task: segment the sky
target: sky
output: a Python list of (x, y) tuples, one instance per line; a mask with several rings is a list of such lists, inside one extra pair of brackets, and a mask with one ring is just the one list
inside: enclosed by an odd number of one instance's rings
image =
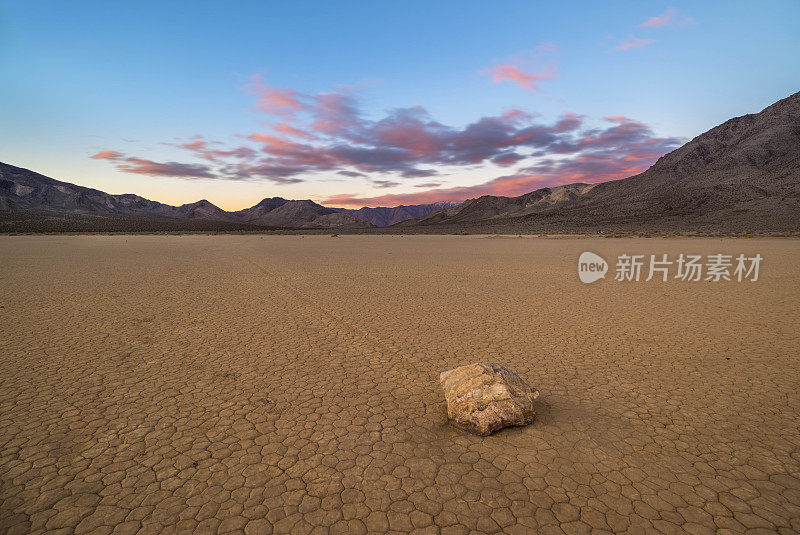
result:
[(800, 89), (800, 1), (665, 2), (527, 1), (282, 2), (156, 1), (0, 1), (0, 161), (113, 194), (128, 193), (175, 205), (206, 199), (229, 211), (250, 207), (266, 197), (277, 196), (351, 208), (464, 200), (486, 194), (515, 196), (546, 186), (624, 178), (645, 170), (660, 156), (729, 118), (758, 111)]

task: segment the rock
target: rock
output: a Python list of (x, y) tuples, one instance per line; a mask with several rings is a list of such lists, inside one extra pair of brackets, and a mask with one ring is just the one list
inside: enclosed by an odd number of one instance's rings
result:
[(539, 392), (529, 386), (514, 372), (502, 365), (481, 363), (463, 366), (440, 373), (439, 381), (444, 391), (447, 404), (448, 416), (454, 425), (472, 433), (485, 436), (507, 426), (521, 426), (530, 424), (535, 416), (533, 401), (539, 396)]

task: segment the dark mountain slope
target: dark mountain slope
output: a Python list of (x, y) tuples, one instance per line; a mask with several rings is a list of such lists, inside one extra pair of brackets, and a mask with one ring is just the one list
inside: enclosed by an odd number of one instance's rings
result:
[(335, 209), (325, 207), (308, 200), (288, 200), (277, 197), (265, 199), (253, 207), (234, 213), (240, 220), (248, 223), (271, 226), (286, 226), (304, 228), (316, 227), (335, 228), (366, 228), (372, 226), (367, 222), (346, 213), (341, 213)]
[(59, 181), (31, 171), (6, 164), (0, 162), (0, 210), (17, 212), (41, 210), (46, 211), (84, 212), (150, 215), (169, 218), (175, 211), (175, 207), (148, 200), (133, 194), (113, 195), (97, 190)]
[(220, 221), (241, 222), (233, 215), (204, 199), (195, 203), (185, 204), (178, 207), (174, 210), (175, 217), (191, 219), (196, 219), (214, 221)]

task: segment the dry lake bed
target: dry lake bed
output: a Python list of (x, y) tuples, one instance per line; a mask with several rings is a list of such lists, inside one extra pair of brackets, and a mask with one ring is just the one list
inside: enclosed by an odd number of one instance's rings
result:
[[(800, 241), (791, 239), (639, 239), (448, 236), (163, 236), (2, 236), (0, 246), (0, 533), (247, 533), (372, 532), (645, 533), (800, 532)], [(512, 368), (540, 391), (534, 424), (480, 438), (448, 425), (438, 373), (472, 362), (497, 362)], [(614, 261), (622, 254), (760, 254), (763, 258), (757, 282), (613, 281)], [(613, 264), (605, 280), (583, 285), (577, 277), (577, 258), (592, 250)]]

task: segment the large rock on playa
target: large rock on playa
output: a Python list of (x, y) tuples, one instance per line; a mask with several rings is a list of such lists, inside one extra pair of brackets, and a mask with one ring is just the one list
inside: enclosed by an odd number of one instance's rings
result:
[(514, 372), (503, 365), (482, 363), (463, 366), (440, 373), (439, 381), (444, 391), (447, 404), (448, 416), (453, 424), (472, 433), (485, 436), (505, 427), (531, 424), (535, 416), (533, 401), (539, 396), (539, 392), (529, 386)]

